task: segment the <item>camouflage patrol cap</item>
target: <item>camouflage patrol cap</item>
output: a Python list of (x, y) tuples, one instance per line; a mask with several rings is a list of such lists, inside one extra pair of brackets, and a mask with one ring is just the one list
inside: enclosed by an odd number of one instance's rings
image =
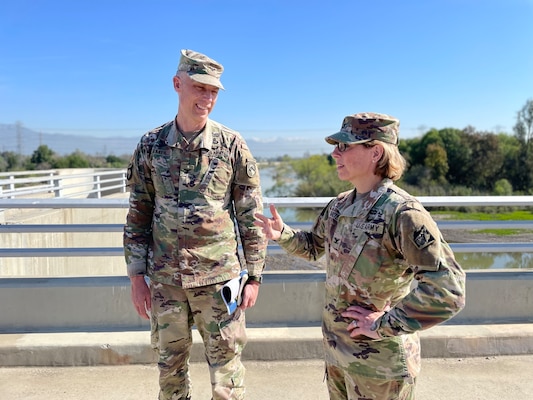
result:
[(190, 78), (200, 83), (211, 85), (223, 89), (224, 88), (220, 80), (221, 75), (224, 69), (223, 66), (214, 60), (201, 53), (189, 49), (181, 50), (181, 56), (177, 71), (183, 71), (187, 72)]
[(340, 131), (325, 138), (328, 143), (334, 145), (338, 143), (356, 144), (368, 142), (372, 140), (378, 140), (397, 145), (399, 132), (399, 120), (391, 116), (385, 114), (368, 112), (363, 112), (344, 117)]

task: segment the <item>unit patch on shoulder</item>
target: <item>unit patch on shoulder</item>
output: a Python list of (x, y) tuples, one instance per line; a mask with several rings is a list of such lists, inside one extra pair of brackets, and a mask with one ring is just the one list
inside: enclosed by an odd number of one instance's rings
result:
[(253, 177), (256, 175), (257, 171), (257, 166), (255, 162), (249, 161), (248, 161), (246, 165), (246, 170), (248, 177), (252, 178)]
[(413, 236), (413, 240), (418, 249), (421, 249), (426, 247), (433, 243), (435, 239), (425, 226), (423, 226), (416, 230), (415, 229)]

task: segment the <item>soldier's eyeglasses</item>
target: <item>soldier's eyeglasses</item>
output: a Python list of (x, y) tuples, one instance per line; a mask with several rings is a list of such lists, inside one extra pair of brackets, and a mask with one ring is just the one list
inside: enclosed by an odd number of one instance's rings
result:
[(342, 143), (340, 142), (336, 144), (336, 146), (339, 152), (345, 152), (350, 146), (350, 145), (346, 143)]
[(340, 151), (338, 152), (344, 152), (348, 150), (348, 149), (357, 145), (362, 145), (366, 148), (369, 148), (373, 146), (367, 143), (360, 143), (354, 144), (342, 143), (340, 142), (336, 144), (336, 148)]

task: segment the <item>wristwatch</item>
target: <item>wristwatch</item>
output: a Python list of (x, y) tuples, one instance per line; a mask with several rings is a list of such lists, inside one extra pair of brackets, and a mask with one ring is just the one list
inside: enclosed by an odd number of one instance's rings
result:
[(253, 281), (258, 283), (261, 284), (263, 280), (263, 277), (261, 276), (249, 276), (248, 279), (249, 281)]

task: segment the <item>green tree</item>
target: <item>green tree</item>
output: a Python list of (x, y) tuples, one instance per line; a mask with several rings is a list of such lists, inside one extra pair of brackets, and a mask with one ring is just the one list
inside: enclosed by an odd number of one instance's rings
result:
[(122, 168), (127, 166), (129, 161), (125, 159), (114, 155), (108, 155), (105, 160), (106, 163), (108, 167), (117, 168)]
[(522, 158), (525, 154), (522, 150), (523, 145), (516, 136), (512, 136), (505, 134), (498, 134), (498, 140), (500, 149), (503, 155), (503, 162), (501, 170), (498, 177), (500, 179), (505, 179), (509, 182), (513, 189), (513, 191), (523, 191), (525, 182), (524, 177), (524, 165), (523, 160), (521, 163)]
[(495, 182), (493, 191), (494, 195), (503, 196), (508, 196), (513, 194), (513, 188), (510, 182), (506, 179), (500, 179)]
[[(401, 181), (409, 185), (416, 187), (430, 187), (432, 178), (431, 174), (431, 170), (427, 167), (421, 164), (417, 164), (415, 165), (411, 165), (405, 172)], [(415, 190), (413, 187), (409, 192), (414, 192)]]
[(4, 158), (3, 154), (0, 154), (0, 172), (6, 172), (8, 167), (8, 163), (6, 159)]
[(40, 145), (33, 153), (30, 159), (31, 166), (35, 169), (49, 169), (54, 161), (55, 153), (46, 145)]
[(522, 108), (517, 114), (517, 120), (515, 125), (513, 129), (516, 136), (526, 145), (526, 149), (530, 147), (533, 136), (533, 99), (528, 99), (525, 104)]
[(328, 155), (313, 155), (301, 159), (293, 160), (291, 164), (298, 182), (294, 190), (293, 195), (299, 197), (325, 197), (334, 196), (341, 192), (353, 188), (350, 183), (339, 180), (336, 170), (336, 163), (332, 164)]
[(459, 185), (465, 184), (465, 178), (468, 173), (468, 163), (470, 156), (470, 148), (468, 144), (467, 134), (462, 130), (451, 128), (446, 128), (438, 131), (445, 150), (448, 163), (448, 170), (446, 174), (446, 179), (450, 184)]
[(55, 160), (54, 164), (54, 168), (86, 168), (91, 167), (87, 156), (78, 150), (77, 151), (59, 159)]
[(517, 121), (513, 129), (516, 137), (522, 145), (515, 161), (514, 176), (513, 186), (521, 192), (526, 193), (533, 191), (533, 157), (530, 156), (531, 152), (533, 131), (533, 100), (529, 99), (523, 107), (517, 114)]
[(25, 162), (25, 158), (17, 153), (10, 151), (6, 152), (4, 152), (3, 155), (4, 160), (7, 165), (6, 167), (6, 171), (16, 171), (25, 170), (24, 166)]
[(438, 143), (432, 143), (427, 146), (426, 153), (426, 157), (424, 161), (425, 166), (429, 168), (432, 172), (432, 179), (439, 183), (446, 183), (446, 175), (449, 169), (447, 155), (446, 151), (443, 146)]
[(502, 168), (504, 159), (502, 152), (499, 146), (498, 136), (492, 133), (485, 133), (475, 132), (469, 134), (468, 139), (471, 152), (468, 162), (468, 173), (465, 178), (467, 186), (479, 189), (491, 191), (495, 181), (499, 179), (499, 174)]
[(432, 144), (436, 144), (443, 147), (443, 143), (438, 131), (436, 129), (432, 129), (422, 136), (422, 138), (409, 139), (408, 142), (409, 144), (405, 147), (408, 147), (408, 154), (403, 156), (413, 165), (424, 165), (427, 154), (427, 150), (428, 146)]

